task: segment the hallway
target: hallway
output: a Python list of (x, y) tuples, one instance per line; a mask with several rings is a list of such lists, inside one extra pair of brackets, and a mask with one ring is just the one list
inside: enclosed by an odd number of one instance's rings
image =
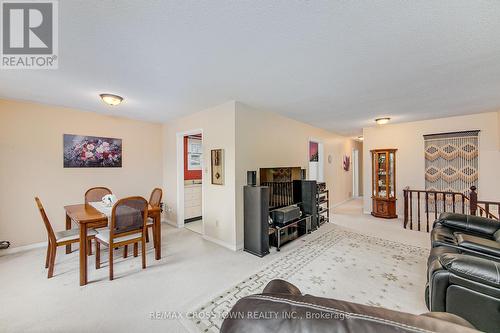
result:
[(428, 232), (423, 231), (414, 231), (403, 228), (403, 223), (402, 219), (390, 219), (376, 218), (368, 214), (363, 214), (363, 198), (359, 197), (348, 201), (336, 207), (332, 208), (330, 222), (353, 230), (371, 236), (378, 237), (407, 244), (428, 248), (430, 245)]

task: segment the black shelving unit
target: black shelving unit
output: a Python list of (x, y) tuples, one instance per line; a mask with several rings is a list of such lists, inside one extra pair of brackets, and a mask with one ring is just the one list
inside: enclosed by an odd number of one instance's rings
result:
[(330, 218), (329, 199), (329, 190), (327, 189), (325, 184), (324, 183), (322, 184), (318, 184), (318, 188), (316, 196), (318, 220), (318, 225), (320, 226), (326, 222), (328, 222)]

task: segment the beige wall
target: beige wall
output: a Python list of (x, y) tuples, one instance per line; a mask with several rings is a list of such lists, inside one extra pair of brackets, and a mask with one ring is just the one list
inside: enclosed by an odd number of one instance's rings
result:
[(479, 175), (478, 191), (480, 199), (500, 201), (500, 179), (498, 172), (500, 163), (499, 112), (492, 112), (463, 116), (437, 119), (367, 128), (363, 129), (364, 143), (364, 209), (367, 213), (371, 211), (371, 159), (370, 150), (381, 148), (397, 148), (396, 161), (396, 178), (398, 206), (398, 214), (402, 214), (403, 202), (402, 189), (407, 186), (416, 189), (425, 189), (425, 163), (423, 134), (429, 134), (468, 130), (480, 130)]
[[(13, 246), (21, 246), (46, 240), (46, 232), (33, 198), (39, 195), (55, 230), (63, 230), (65, 223), (63, 206), (83, 202), (84, 193), (89, 187), (101, 185), (110, 187), (118, 197), (133, 195), (140, 195), (148, 198), (152, 189), (162, 185), (161, 125), (107, 116), (65, 108), (29, 103), (4, 100), (0, 100), (0, 240), (10, 240)], [(63, 168), (63, 133), (122, 138), (123, 142), (123, 168), (95, 168)], [(119, 113), (119, 109), (113, 109), (112, 113)]]
[[(231, 249), (235, 249), (236, 240), (235, 235), (235, 158), (235, 102), (233, 101), (163, 124), (163, 147), (164, 165), (163, 174), (165, 193), (164, 201), (172, 211), (166, 213), (166, 217), (169, 222), (176, 224), (177, 220), (177, 134), (182, 132), (201, 129), (203, 137), (203, 157), (204, 161), (203, 176), (202, 204), (204, 208), (203, 216), (205, 237)], [(210, 178), (210, 153), (211, 149), (224, 149), (225, 171), (225, 185), (212, 185)]]
[[(246, 171), (251, 170), (257, 170), (264, 167), (297, 166), (308, 169), (308, 143), (311, 138), (321, 141), (324, 145), (324, 178), (330, 191), (331, 205), (347, 200), (352, 196), (352, 167), (348, 173), (342, 169), (342, 159), (345, 154), (351, 157), (351, 151), (355, 144), (354, 140), (284, 117), (274, 113), (256, 110), (242, 103), (236, 103), (236, 196), (237, 246), (241, 248), (243, 239), (243, 187), (246, 183)], [(332, 156), (332, 164), (328, 163), (327, 159), (328, 155)]]

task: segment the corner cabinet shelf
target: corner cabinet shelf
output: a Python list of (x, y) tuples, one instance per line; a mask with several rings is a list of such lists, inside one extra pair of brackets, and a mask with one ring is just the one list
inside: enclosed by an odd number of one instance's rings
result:
[(325, 222), (329, 222), (329, 217), (330, 219), (329, 213), (330, 209), (329, 204), (329, 190), (325, 188), (327, 187), (325, 183), (318, 183), (317, 190), (317, 196), (316, 200), (317, 204), (318, 220), (319, 226), (325, 223)]
[(396, 209), (396, 153), (397, 149), (377, 149), (375, 150), (371, 150), (372, 158), (372, 215), (376, 217), (387, 218), (397, 218)]

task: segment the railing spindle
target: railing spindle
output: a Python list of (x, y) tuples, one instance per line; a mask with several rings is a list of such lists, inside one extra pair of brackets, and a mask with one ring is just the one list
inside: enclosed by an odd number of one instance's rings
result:
[(422, 230), (421, 229), (420, 214), (420, 192), (417, 192), (417, 208), (418, 224), (418, 231)]
[(425, 192), (425, 198), (426, 220), (426, 227), (428, 233), (429, 231), (429, 217), (428, 200), (428, 192)]
[(413, 212), (412, 208), (413, 204), (412, 199), (412, 192), (410, 192), (409, 202), (410, 206), (409, 205), (410, 211), (410, 216), (409, 214), (410, 220), (410, 230), (413, 230), (412, 219), (412, 210)]

